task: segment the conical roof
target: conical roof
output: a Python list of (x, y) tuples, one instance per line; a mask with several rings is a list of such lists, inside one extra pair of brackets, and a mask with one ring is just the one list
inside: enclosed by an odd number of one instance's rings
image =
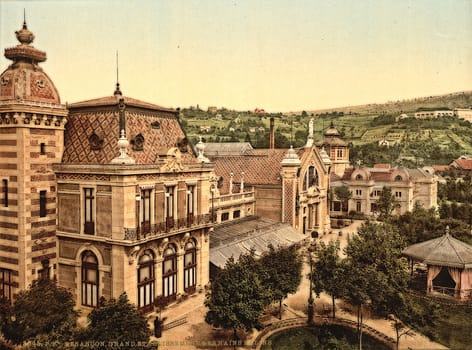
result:
[(464, 269), (465, 268), (472, 268), (472, 246), (469, 245), (453, 237), (448, 232), (447, 231), (446, 234), (440, 237), (423, 242), (411, 245), (403, 251), (403, 255), (424, 263), (430, 265), (453, 267)]

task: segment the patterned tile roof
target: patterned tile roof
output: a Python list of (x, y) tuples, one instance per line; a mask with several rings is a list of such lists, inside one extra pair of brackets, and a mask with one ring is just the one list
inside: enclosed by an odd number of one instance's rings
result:
[(252, 149), (247, 151), (244, 155), (223, 157), (215, 159), (215, 172), (217, 176), (222, 176), (223, 180), (223, 185), (220, 189), (220, 193), (224, 194), (229, 192), (229, 181), (231, 172), (233, 172), (233, 183), (241, 183), (241, 172), (244, 172), (244, 183), (248, 185), (264, 184), (271, 185), (277, 185), (281, 184), (280, 173), (282, 168), (281, 163), (287, 151), (286, 149)]
[[(108, 164), (119, 155), (119, 148), (117, 142), (119, 137), (120, 115), (116, 96), (111, 96), (77, 103), (69, 105), (69, 115), (64, 138), (65, 147), (63, 157), (63, 163), (100, 164)], [(124, 97), (125, 104), (124, 115), (126, 122), (126, 136), (130, 143), (127, 154), (134, 159), (137, 164), (155, 164), (161, 157), (165, 157), (170, 148), (178, 146), (179, 141), (186, 139), (186, 135), (181, 127), (175, 111), (130, 98)], [(180, 148), (185, 151), (181, 153), (183, 162), (196, 162), (196, 158), (190, 145), (184, 143)]]

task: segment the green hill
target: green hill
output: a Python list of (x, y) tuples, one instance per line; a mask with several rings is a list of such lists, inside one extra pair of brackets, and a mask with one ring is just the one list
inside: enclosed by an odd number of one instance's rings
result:
[[(454, 117), (443, 117), (431, 119), (414, 119), (413, 115), (415, 110), (442, 108), (464, 108), (472, 105), (472, 92), (458, 93), (379, 104), (357, 106), (355, 110), (348, 107), (286, 115), (281, 113), (269, 114), (257, 114), (251, 111), (235, 111), (222, 108), (213, 113), (194, 108), (183, 109), (181, 115), (182, 123), (192, 143), (196, 143), (201, 136), (208, 142), (250, 141), (254, 148), (268, 148), (268, 133), (270, 116), (275, 118), (275, 137), (276, 147), (287, 148), (291, 145), (301, 147), (306, 141), (308, 121), (314, 117), (315, 141), (321, 140), (324, 132), (332, 121), (340, 132), (343, 139), (352, 143), (351, 152), (351, 163), (361, 159), (364, 164), (369, 165), (376, 163), (390, 163), (407, 166), (442, 164), (448, 164), (454, 159), (464, 154), (472, 154), (472, 124)], [(388, 140), (389, 147), (378, 147), (379, 140)], [(408, 118), (400, 115), (408, 113)]]

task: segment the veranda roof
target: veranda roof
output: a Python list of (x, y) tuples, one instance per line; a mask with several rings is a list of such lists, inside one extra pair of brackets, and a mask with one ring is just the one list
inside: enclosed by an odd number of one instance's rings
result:
[(472, 246), (469, 245), (453, 237), (448, 232), (447, 231), (446, 234), (440, 237), (423, 242), (411, 245), (403, 251), (403, 255), (408, 257), (414, 260), (422, 262), (428, 265), (454, 267), (462, 269), (468, 268), (472, 268)]
[(278, 222), (264, 218), (254, 217), (249, 217), (244, 219), (230, 222), (217, 226), (210, 235), (210, 259), (211, 263), (221, 268), (225, 266), (227, 260), (232, 256), (237, 260), (241, 254), (248, 253), (251, 249), (255, 249), (256, 256), (261, 255), (263, 252), (268, 251), (268, 245), (271, 244), (275, 247), (280, 246), (289, 246), (298, 243), (308, 237), (299, 233), (288, 224)]

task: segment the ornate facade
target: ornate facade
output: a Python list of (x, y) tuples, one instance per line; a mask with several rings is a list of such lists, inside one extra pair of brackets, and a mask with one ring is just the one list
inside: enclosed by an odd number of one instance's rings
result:
[(42, 277), (56, 278), (59, 284), (71, 290), (79, 307), (85, 309), (96, 306), (100, 297), (117, 297), (124, 292), (144, 312), (151, 311), (158, 297), (162, 303), (168, 303), (202, 290), (209, 280), (209, 231), (213, 225), (210, 213), (211, 181), (215, 181), (212, 164), (202, 164), (190, 146), (179, 121), (178, 111), (123, 96), (118, 83), (114, 95), (64, 106), (60, 102), (57, 91), (49, 78), (38, 65), (47, 55), (30, 45), (34, 37), (25, 25), (16, 35), (21, 44), (5, 51), (5, 56), (14, 62), (0, 77), (0, 153), (2, 157), (0, 179), (2, 183), (0, 218), (0, 278), (2, 295), (12, 300), (20, 289), (25, 289), (35, 280)]
[(63, 135), (67, 117), (67, 108), (61, 104), (58, 92), (48, 76), (38, 64), (46, 60), (46, 53), (38, 50), (31, 45), (35, 37), (24, 22), (22, 29), (15, 33), (20, 44), (15, 47), (5, 49), (5, 56), (14, 62), (0, 75), (0, 179), (2, 187), (0, 197), (0, 295), (11, 300), (22, 289), (26, 289), (34, 280), (43, 276), (53, 278), (57, 275), (57, 264), (55, 230), (56, 226), (56, 202), (57, 186), (54, 172), (51, 164), (60, 162), (63, 151)]

